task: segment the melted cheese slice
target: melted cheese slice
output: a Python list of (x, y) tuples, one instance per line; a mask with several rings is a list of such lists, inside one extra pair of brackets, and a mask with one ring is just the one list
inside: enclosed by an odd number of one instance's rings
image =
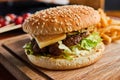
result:
[(66, 38), (66, 34), (60, 34), (56, 35), (50, 35), (52, 36), (48, 35), (44, 35), (46, 36), (41, 35), (35, 36), (35, 40), (36, 40), (40, 48), (42, 48), (54, 43), (55, 43)]

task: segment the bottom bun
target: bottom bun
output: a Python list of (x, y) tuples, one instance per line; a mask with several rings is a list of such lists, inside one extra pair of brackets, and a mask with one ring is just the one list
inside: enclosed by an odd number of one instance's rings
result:
[(76, 57), (71, 60), (63, 59), (59, 58), (57, 59), (49, 57), (42, 56), (28, 55), (27, 55), (29, 60), (34, 64), (40, 67), (53, 70), (63, 70), (74, 69), (87, 66), (94, 63), (98, 60), (99, 60), (102, 55), (105, 48), (104, 44), (102, 44), (104, 43), (100, 44), (100, 46), (96, 51), (92, 52), (92, 54), (85, 56)]

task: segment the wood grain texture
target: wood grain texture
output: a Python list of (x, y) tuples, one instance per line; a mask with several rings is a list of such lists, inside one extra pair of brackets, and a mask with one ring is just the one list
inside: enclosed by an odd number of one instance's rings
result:
[[(23, 63), (18, 60), (13, 56), (9, 53), (0, 47), (0, 51), (3, 53), (0, 53), (1, 54), (11, 63), (9, 65), (5, 60), (1, 60), (0, 58), (1, 61), (0, 62), (13, 76), (18, 80), (26, 80), (24, 79), (28, 80), (25, 76), (24, 78), (25, 74), (27, 76), (31, 79), (36, 80), (42, 79), (40, 80), (45, 80), (43, 77), (37, 74), (29, 68), (23, 64)], [(17, 72), (20, 70), (22, 72)], [(24, 74), (24, 75), (22, 74), (23, 72)], [(5, 64), (2, 64), (3, 63)]]
[[(94, 64), (87, 67), (82, 68), (73, 70), (61, 71), (52, 71), (40, 68), (39, 68), (35, 66), (37, 70), (39, 70), (50, 76), (52, 78), (56, 80), (120, 80), (120, 43), (113, 43), (107, 46), (106, 47), (103, 57), (97, 62)], [(19, 56), (23, 58), (24, 60), (29, 62), (22, 48), (22, 47), (25, 43), (29, 41), (29, 39), (28, 35), (25, 35), (21, 36), (11, 39), (4, 41), (4, 44), (14, 51)], [(34, 79), (36, 80), (36, 79), (40, 80), (43, 78), (39, 77), (38, 79), (39, 74), (37, 77), (37, 75), (33, 75), (30, 69), (28, 69), (24, 68), (28, 66), (25, 66), (27, 65), (21, 66), (17, 63), (13, 61), (13, 65), (14, 63), (18, 68), (26, 74), (32, 78), (30, 79)], [(6, 58), (10, 58), (9, 54)], [(16, 57), (12, 57), (13, 59)]]
[[(17, 69), (13, 69), (15, 68), (12, 66), (11, 65), (7, 66), (8, 65), (5, 61), (5, 64), (4, 62), (4, 61), (0, 59), (1, 60), (0, 63), (4, 63), (4, 64), (1, 64), (17, 79), (18, 80), (25, 80), (21, 73), (23, 72), (24, 74), (25, 75), (29, 77), (30, 79), (35, 80), (40, 80), (38, 79), (42, 80), (46, 80), (46, 79), (36, 73), (27, 66), (24, 64), (22, 63), (24, 62), (19, 61), (17, 58), (12, 55), (1, 46), (4, 42), (5, 41), (6, 43), (6, 41), (11, 43), (12, 42), (16, 40), (17, 39), (21, 38), (21, 36), (16, 36), (18, 37), (13, 37), (8, 39), (2, 40), (0, 40), (0, 54), (4, 56), (7, 60), (8, 62), (9, 60), (10, 64), (12, 64), (17, 67), (15, 67)], [(22, 35), (22, 38), (25, 37), (23, 38), (27, 37)], [(16, 72), (20, 70), (22, 72)], [(15, 50), (17, 48), (16, 46)], [(28, 80), (27, 78), (26, 80)]]
[(117, 11), (115, 10), (113, 11), (105, 11), (108, 16), (116, 17), (120, 18), (120, 11), (118, 9)]
[(70, 4), (77, 4), (90, 6), (96, 9), (100, 8), (104, 9), (105, 4), (105, 0), (69, 0), (70, 2)]

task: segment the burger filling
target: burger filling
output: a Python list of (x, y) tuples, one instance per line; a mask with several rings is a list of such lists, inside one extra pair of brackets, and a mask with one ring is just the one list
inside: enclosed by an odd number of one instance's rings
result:
[(46, 56), (57, 58), (59, 57), (60, 58), (72, 59), (73, 56), (77, 56), (76, 57), (81, 55), (85, 55), (82, 53), (88, 53), (98, 46), (101, 42), (102, 40), (97, 32), (92, 32), (91, 34), (90, 30), (88, 31), (89, 30), (85, 30), (81, 31), (77, 31), (65, 34), (68, 36), (63, 40), (61, 40), (55, 43), (40, 49), (35, 39), (34, 39), (30, 42), (26, 44), (25, 44), (24, 48), (27, 54), (31, 55), (35, 55)]

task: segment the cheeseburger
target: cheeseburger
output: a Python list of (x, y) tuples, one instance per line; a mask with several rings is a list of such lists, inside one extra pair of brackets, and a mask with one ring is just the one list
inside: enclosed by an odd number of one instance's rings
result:
[(62, 70), (73, 69), (82, 67), (87, 66), (94, 63), (102, 56), (104, 48), (101, 37), (100, 38), (99, 34), (95, 29), (100, 20), (100, 16), (98, 12), (92, 8), (87, 6), (79, 5), (68, 5), (66, 6), (62, 6), (51, 8), (44, 10), (39, 11), (27, 18), (23, 24), (23, 30), (32, 36), (33, 38), (30, 42), (25, 44), (24, 46), (25, 52), (28, 57), (29, 60), (34, 64), (40, 67), (49, 69), (54, 70)]

